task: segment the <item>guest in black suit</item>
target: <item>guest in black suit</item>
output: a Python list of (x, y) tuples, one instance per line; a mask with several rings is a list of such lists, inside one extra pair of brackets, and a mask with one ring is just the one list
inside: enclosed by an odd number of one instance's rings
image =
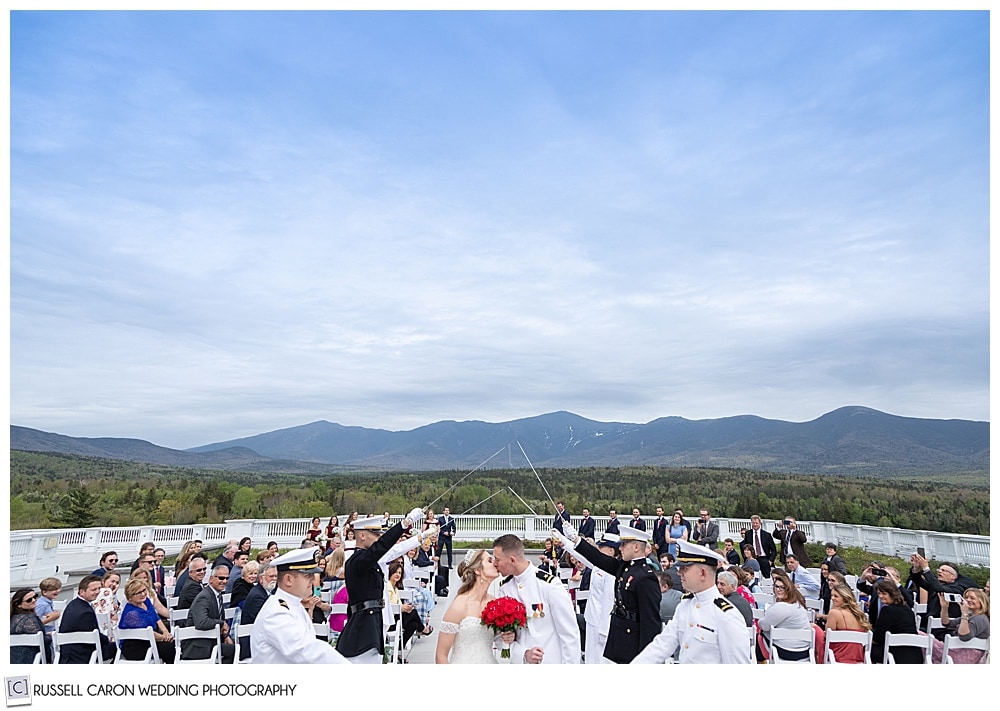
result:
[[(444, 507), (442, 515), (438, 517), (437, 521), (439, 528), (439, 536), (437, 550), (437, 554), (439, 558), (445, 548), (447, 549), (448, 565), (449, 569), (453, 567), (453, 537), (457, 530), (455, 518), (451, 516), (449, 507)], [(385, 526), (388, 527), (388, 521)]]
[(108, 551), (103, 553), (100, 560), (100, 567), (94, 570), (91, 575), (102, 577), (108, 572), (113, 571), (119, 561), (118, 553), (114, 551)]
[(590, 515), (590, 510), (587, 508), (583, 508), (582, 513), (583, 517), (578, 530), (580, 536), (590, 539), (595, 539), (596, 531), (596, 524)]
[(148, 541), (141, 544), (138, 557), (136, 559), (132, 564), (130, 568), (130, 574), (136, 570), (147, 555), (152, 556), (156, 545)]
[(744, 537), (741, 544), (741, 548), (749, 546), (754, 553), (754, 558), (759, 565), (762, 578), (766, 580), (770, 577), (771, 569), (777, 552), (773, 537), (766, 532), (762, 530), (762, 521), (760, 515), (751, 515), (751, 528), (744, 532)]
[(664, 516), (664, 512), (662, 506), (657, 506), (655, 510), (656, 512), (656, 518), (652, 525), (652, 543), (655, 554), (658, 557), (667, 552), (666, 540), (668, 528), (668, 524), (667, 520)]
[[(101, 578), (89, 574), (83, 578), (78, 585), (78, 596), (68, 603), (63, 611), (58, 632), (88, 632), (99, 628), (97, 617), (92, 604), (99, 594), (101, 587)], [(79, 644), (63, 645), (60, 650), (60, 663), (69, 664), (88, 664), (93, 650), (91, 645)], [(116, 646), (102, 633), (100, 637), (103, 658), (106, 660), (113, 659), (116, 653)]]
[(797, 521), (793, 516), (788, 516), (777, 524), (772, 534), (774, 539), (780, 542), (781, 548), (781, 560), (785, 560), (789, 555), (793, 555), (805, 567), (812, 567), (811, 560), (806, 552), (805, 547), (807, 540), (805, 533), (797, 529)]
[(632, 511), (633, 519), (629, 522), (628, 526), (645, 532), (647, 528), (645, 521), (640, 516), (640, 511), (638, 507), (634, 507)]
[(826, 558), (822, 561), (828, 563), (829, 570), (838, 572), (845, 576), (848, 574), (846, 565), (842, 558), (837, 553), (837, 547), (835, 543), (828, 541), (825, 545)]
[(165, 605), (166, 603), (166, 595), (164, 590), (166, 574), (165, 568), (162, 564), (166, 554), (164, 548), (157, 548), (153, 551), (154, 565), (151, 575), (154, 588), (158, 596)]
[[(229, 627), (225, 619), (222, 597), (230, 575), (229, 568), (222, 564), (214, 569), (207, 586), (197, 595), (191, 606), (189, 616), (189, 625), (199, 630), (210, 630), (220, 626), (221, 654), (223, 663), (233, 663), (235, 647), (229, 635)], [(213, 644), (212, 640), (202, 639), (191, 639), (182, 642), (181, 660), (209, 659)]]
[(877, 594), (877, 586), (880, 581), (886, 580), (898, 588), (902, 602), (912, 613), (914, 601), (913, 593), (909, 590), (902, 588), (898, 580), (899, 575), (895, 568), (885, 566), (880, 562), (874, 561), (863, 570), (857, 581), (856, 585), (859, 592), (869, 595), (868, 608), (868, 613), (870, 624), (874, 630), (881, 610), (884, 606)]

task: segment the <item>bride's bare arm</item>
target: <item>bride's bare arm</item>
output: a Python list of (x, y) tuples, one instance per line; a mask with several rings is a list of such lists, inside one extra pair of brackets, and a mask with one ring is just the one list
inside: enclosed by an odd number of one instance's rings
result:
[(462, 620), (465, 615), (465, 601), (459, 596), (452, 603), (446, 612), (438, 629), (438, 637), (435, 658), (435, 664), (449, 664), (449, 656)]

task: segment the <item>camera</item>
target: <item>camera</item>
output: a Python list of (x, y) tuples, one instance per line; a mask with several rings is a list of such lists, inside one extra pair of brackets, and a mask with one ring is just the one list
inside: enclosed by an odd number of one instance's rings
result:
[(781, 523), (785, 526), (789, 526), (791, 523), (792, 522), (788, 519), (784, 519)]
[(884, 577), (888, 576), (888, 572), (885, 568), (872, 567), (872, 573), (879, 577)]
[(703, 524), (706, 523), (707, 523), (707, 517), (699, 517), (699, 522)]

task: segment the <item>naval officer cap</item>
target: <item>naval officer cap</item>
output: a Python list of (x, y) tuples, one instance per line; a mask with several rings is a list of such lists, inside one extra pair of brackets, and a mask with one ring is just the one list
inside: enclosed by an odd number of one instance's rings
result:
[(599, 541), (597, 541), (597, 546), (601, 547), (602, 546), (618, 549), (620, 540), (619, 535), (611, 533), (604, 533)]
[(620, 526), (619, 533), (619, 537), (622, 543), (638, 541), (643, 543), (650, 542), (651, 538), (650, 534), (645, 531), (627, 526)]
[(275, 558), (270, 564), (280, 573), (285, 572), (318, 573), (322, 573), (323, 569), (318, 566), (319, 551), (314, 545), (304, 549), (296, 549)]
[(389, 528), (385, 526), (384, 518), (379, 515), (374, 517), (364, 518), (355, 520), (352, 525), (355, 531), (363, 530), (372, 533), (380, 534)]
[(678, 548), (675, 557), (675, 566), (681, 567), (696, 564), (703, 564), (716, 568), (718, 563), (727, 564), (728, 561), (722, 555), (716, 551), (704, 546), (694, 544), (684, 540), (678, 540), (677, 543)]

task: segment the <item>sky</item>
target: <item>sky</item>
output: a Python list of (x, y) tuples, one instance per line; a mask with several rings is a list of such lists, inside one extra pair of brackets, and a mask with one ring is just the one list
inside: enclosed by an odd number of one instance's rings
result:
[(986, 12), (12, 12), (10, 24), (10, 423), (73, 436), (133, 437), (181, 449), (321, 420), (401, 431), (441, 420), (505, 421), (564, 409), (597, 420), (642, 423), (667, 415), (698, 419), (747, 414), (803, 422), (845, 405), (861, 405), (909, 417), (989, 420), (989, 18)]

